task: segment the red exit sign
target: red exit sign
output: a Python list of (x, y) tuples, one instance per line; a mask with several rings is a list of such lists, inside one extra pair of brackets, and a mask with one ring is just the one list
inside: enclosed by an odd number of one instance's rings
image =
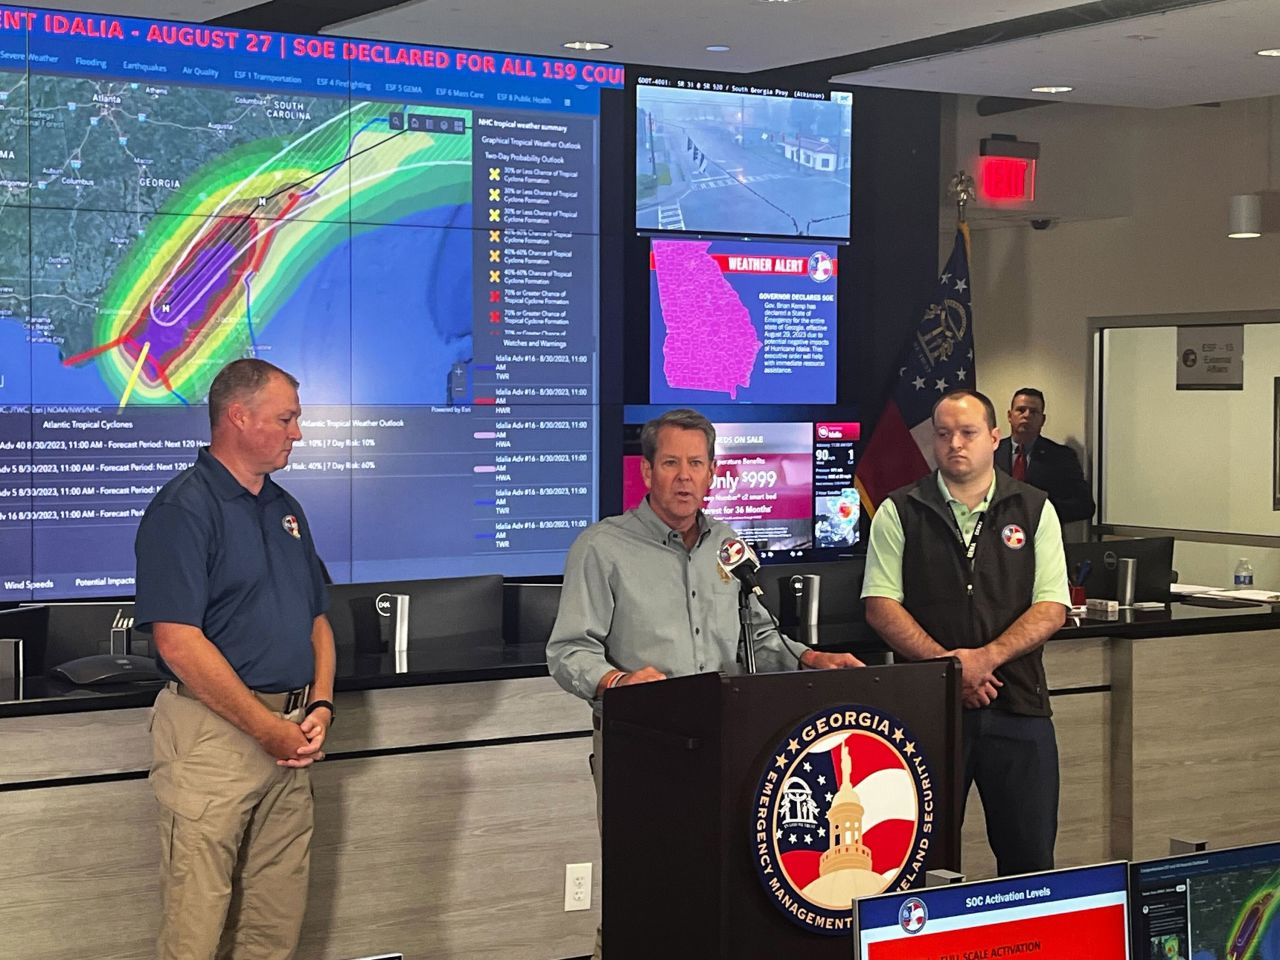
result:
[(1036, 160), (1018, 157), (996, 156), (980, 156), (979, 163), (978, 191), (980, 200), (999, 203), (1032, 202), (1035, 198), (1035, 182)]

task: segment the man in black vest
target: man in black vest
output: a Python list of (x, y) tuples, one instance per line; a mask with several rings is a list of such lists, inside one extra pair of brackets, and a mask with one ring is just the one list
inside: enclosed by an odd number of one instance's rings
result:
[(942, 397), (933, 408), (933, 449), (939, 468), (922, 480), (891, 493), (874, 514), (863, 589), (868, 622), (901, 658), (917, 660), (952, 656), (960, 661), (963, 673), (965, 794), (975, 782), (984, 805), (988, 837), (1001, 875), (1052, 869), (1057, 826), (1058, 782), (1057, 750), (1040, 647), (1064, 624), (1069, 598), (1060, 523), (1046, 493), (993, 468), (999, 433), (992, 401), (977, 391), (957, 390)]
[(1092, 519), (1095, 508), (1089, 485), (1083, 474), (1079, 458), (1071, 448), (1042, 436), (1041, 432), (1046, 420), (1044, 394), (1038, 389), (1024, 386), (1013, 395), (1008, 414), (1011, 436), (1000, 441), (995, 458), (996, 467), (1013, 477), (1045, 491), (1054, 507), (1061, 523)]

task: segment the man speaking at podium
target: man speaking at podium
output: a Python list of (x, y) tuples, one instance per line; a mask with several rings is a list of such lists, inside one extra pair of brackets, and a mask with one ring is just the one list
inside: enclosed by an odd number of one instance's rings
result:
[[(649, 494), (636, 508), (592, 525), (577, 538), (568, 555), (558, 615), (546, 649), (550, 674), (568, 691), (593, 703), (595, 728), (593, 769), (599, 812), (602, 763), (601, 699), (606, 689), (707, 672), (735, 673), (740, 629), (738, 610), (739, 581), (724, 570), (717, 559), (723, 541), (737, 538), (730, 525), (707, 517), (702, 508), (714, 476), (715, 425), (691, 409), (672, 410), (645, 424), (641, 434), (642, 475)], [(752, 599), (752, 636), (759, 670), (815, 669), (863, 666), (852, 654), (817, 652), (782, 637), (756, 598)]]
[(954, 656), (962, 664), (964, 792), (976, 781), (984, 807), (988, 837), (1001, 875), (1052, 869), (1056, 836), (1059, 780), (1057, 749), (1040, 646), (1063, 625), (1069, 601), (1060, 523), (1045, 493), (993, 468), (999, 433), (991, 400), (976, 391), (956, 390), (937, 400), (932, 413), (933, 447), (938, 469), (919, 481), (889, 494), (873, 518), (863, 589), (867, 621), (897, 654), (911, 661)]

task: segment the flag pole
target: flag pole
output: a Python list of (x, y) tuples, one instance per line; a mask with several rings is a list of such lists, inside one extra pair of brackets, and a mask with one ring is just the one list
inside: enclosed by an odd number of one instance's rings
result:
[(969, 236), (965, 207), (976, 196), (973, 178), (961, 169), (951, 179), (947, 190), (955, 199), (958, 219), (956, 240), (938, 281), (932, 301), (903, 346), (897, 380), (865, 444), (859, 447), (860, 462), (855, 473), (855, 484), (865, 515), (873, 517), (881, 499), (894, 489), (928, 474), (931, 465), (922, 441), (913, 434), (914, 429), (927, 421), (935, 390), (942, 391), (955, 384), (972, 385), (968, 379), (973, 358), (969, 279)]

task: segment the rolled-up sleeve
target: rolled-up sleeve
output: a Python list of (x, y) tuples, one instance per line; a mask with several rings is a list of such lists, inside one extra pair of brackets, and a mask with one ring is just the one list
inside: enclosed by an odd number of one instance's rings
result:
[(753, 596), (751, 605), (753, 642), (754, 640), (757, 670), (763, 672), (780, 672), (799, 668), (799, 656), (808, 648), (799, 642), (783, 637), (771, 617), (757, 597)]
[(614, 611), (614, 595), (610, 583), (610, 566), (595, 547), (591, 537), (581, 535), (569, 550), (557, 616), (547, 646), (549, 672), (564, 689), (586, 700), (594, 699), (599, 682), (615, 666), (608, 660), (606, 640), (610, 632)]

